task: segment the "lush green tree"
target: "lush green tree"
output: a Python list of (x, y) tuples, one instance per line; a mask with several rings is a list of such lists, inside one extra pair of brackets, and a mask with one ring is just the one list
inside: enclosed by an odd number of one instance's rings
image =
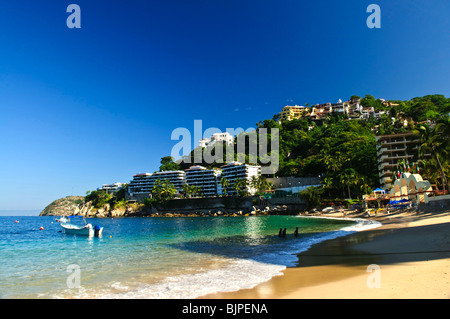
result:
[(361, 99), (361, 105), (364, 107), (374, 107), (375, 110), (383, 109), (385, 108), (383, 104), (380, 99), (376, 99), (371, 95), (367, 94), (364, 98)]
[(257, 123), (257, 127), (260, 128), (280, 128), (281, 126), (278, 122), (277, 120), (271, 119), (269, 120), (264, 120)]
[(258, 176), (253, 175), (248, 182), (248, 186), (256, 190), (256, 195), (260, 195), (264, 194), (265, 191), (270, 190), (271, 190), (272, 184), (271, 182), (267, 181), (267, 179), (263, 176), (260, 175)]
[(146, 198), (142, 201), (142, 205), (143, 204), (145, 208), (150, 209), (154, 206), (153, 205), (158, 201), (154, 198)]
[(237, 178), (234, 180), (233, 187), (236, 192), (238, 196), (244, 196), (248, 195), (247, 187), (248, 181), (247, 183), (247, 179), (243, 178)]
[(339, 181), (343, 188), (347, 186), (348, 194), (348, 198), (352, 199), (350, 190), (351, 186), (355, 185), (359, 183), (359, 177), (356, 171), (352, 168), (345, 168), (339, 175)]
[(168, 180), (166, 179), (163, 180), (157, 179), (152, 189), (152, 197), (158, 202), (163, 202), (174, 198), (177, 193), (177, 191), (173, 184)]
[(228, 190), (230, 186), (229, 180), (225, 177), (222, 177), (220, 181), (220, 183), (222, 187), (223, 191), (223, 195), (227, 196), (228, 192)]
[(96, 208), (101, 208), (107, 204), (110, 199), (111, 199), (112, 195), (107, 193), (103, 190), (94, 190), (96, 191), (89, 192), (85, 197), (85, 202), (92, 202), (92, 205)]
[(173, 157), (169, 156), (166, 156), (161, 158), (161, 162), (160, 171), (173, 171), (180, 170), (180, 168), (179, 164), (175, 163)]
[(334, 187), (334, 182), (335, 184), (334, 178), (330, 176), (328, 176), (323, 178), (323, 187), (328, 193), (328, 197), (331, 198), (331, 191)]
[(201, 187), (196, 185), (190, 185), (186, 183), (187, 184), (183, 184), (182, 189), (183, 187), (183, 191), (186, 197), (197, 196), (199, 196), (201, 191)]
[(299, 196), (305, 203), (307, 208), (309, 209), (320, 206), (321, 202), (321, 198), (323, 191), (324, 190), (319, 187), (309, 187), (299, 192)]
[(419, 129), (421, 140), (419, 151), (422, 155), (431, 154), (434, 160), (428, 162), (428, 166), (433, 163), (437, 164), (437, 168), (441, 172), (442, 186), (445, 193), (448, 181), (447, 182), (446, 171), (449, 165), (450, 146), (449, 142), (450, 136), (448, 135), (450, 131), (450, 125), (449, 116), (441, 118), (432, 131), (428, 125), (421, 125)]

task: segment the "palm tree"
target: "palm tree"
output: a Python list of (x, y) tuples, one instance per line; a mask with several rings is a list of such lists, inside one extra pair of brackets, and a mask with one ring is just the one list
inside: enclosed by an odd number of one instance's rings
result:
[(299, 197), (305, 202), (308, 209), (316, 207), (320, 205), (321, 201), (321, 191), (319, 187), (309, 187), (299, 192)]
[[(340, 169), (341, 167), (339, 162), (332, 156), (328, 154), (327, 153), (326, 155), (322, 156), (322, 162), (326, 168), (328, 173), (333, 173)], [(324, 152), (320, 152), (323, 153), (325, 154), (326, 153)]]
[(183, 190), (186, 196), (191, 197), (193, 195), (199, 194), (201, 190), (201, 188), (200, 186), (185, 184), (181, 187), (183, 187)]
[(192, 185), (191, 187), (191, 191), (193, 195), (202, 196), (201, 191), (201, 187), (197, 185)]
[(155, 181), (155, 184), (152, 190), (152, 194), (154, 198), (158, 201), (162, 202), (173, 198), (177, 193), (177, 191), (173, 184), (168, 180), (166, 179), (162, 181), (158, 179), (158, 180)]
[(248, 183), (249, 187), (256, 190), (258, 193), (260, 192), (261, 176), (259, 176), (253, 175), (252, 177), (251, 175), (250, 181)]
[(248, 186), (256, 191), (257, 194), (261, 195), (267, 190), (271, 190), (271, 188), (273, 184), (267, 180), (264, 176), (260, 175), (259, 176), (253, 175), (248, 182), (247, 185)]
[(446, 177), (446, 172), (449, 168), (450, 146), (450, 116), (443, 116), (437, 120), (436, 124), (433, 130), (435, 149), (434, 149), (438, 163), (440, 166), (441, 173), (443, 177), (443, 182), (445, 186), (448, 186), (448, 181)]
[(372, 191), (369, 184), (368, 179), (366, 176), (361, 176), (360, 178), (359, 185), (361, 192), (362, 195), (370, 193)]
[(433, 184), (437, 184), (437, 180), (438, 180), (440, 176), (438, 166), (436, 160), (432, 158), (428, 159), (419, 160), (418, 164), (420, 165), (420, 172), (423, 177), (428, 180)]
[(227, 194), (227, 191), (230, 186), (230, 184), (227, 178), (226, 177), (222, 177), (220, 183), (222, 187), (223, 191), (223, 193), (226, 197)]
[(323, 188), (324, 188), (328, 190), (328, 194), (329, 198), (331, 198), (331, 194), (330, 190), (334, 187), (333, 186), (334, 181), (332, 177), (326, 177), (323, 179), (324, 185), (323, 183)]
[(258, 186), (258, 190), (262, 193), (264, 193), (266, 191), (270, 191), (273, 185), (273, 183), (268, 181), (267, 180), (264, 176), (259, 176), (258, 179), (259, 181)]
[(440, 158), (444, 159), (444, 165), (448, 166), (447, 159), (450, 151), (449, 148), (449, 136), (447, 135), (450, 131), (449, 126), (450, 126), (448, 118), (447, 119), (443, 119), (438, 123), (436, 125), (433, 130), (430, 130), (429, 126), (425, 125), (421, 125), (419, 128), (421, 140), (420, 142), (419, 153), (423, 155), (429, 152), (434, 156), (436, 162), (441, 173), (443, 190), (445, 194), (447, 184), (447, 180), (443, 166), (441, 162)]
[(239, 196), (245, 196), (247, 193), (247, 185), (248, 183), (246, 179), (242, 178), (236, 178), (233, 185), (234, 189)]
[(340, 180), (342, 187), (347, 186), (348, 191), (348, 195), (350, 199), (352, 199), (350, 190), (350, 186), (352, 185), (356, 185), (358, 182), (357, 175), (356, 171), (352, 168), (347, 168), (340, 173)]
[(186, 183), (187, 184), (183, 184), (182, 187), (185, 197), (188, 197), (190, 194), (190, 185)]

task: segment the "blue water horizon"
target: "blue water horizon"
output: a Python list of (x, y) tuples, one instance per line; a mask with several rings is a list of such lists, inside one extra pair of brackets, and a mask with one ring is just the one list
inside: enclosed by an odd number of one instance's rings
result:
[(39, 216), (39, 215), (42, 210), (38, 209), (34, 209), (30, 210), (0, 210), (0, 217), (3, 216), (11, 217), (18, 216)]

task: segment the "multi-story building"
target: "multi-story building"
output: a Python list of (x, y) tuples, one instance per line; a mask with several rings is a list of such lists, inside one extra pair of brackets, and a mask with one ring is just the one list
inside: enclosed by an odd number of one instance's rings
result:
[(153, 174), (147, 173), (143, 173), (134, 175), (128, 186), (128, 191), (131, 197), (138, 199), (146, 198), (150, 195), (155, 184), (156, 180), (167, 180), (174, 185), (175, 189), (179, 192), (181, 192), (182, 188), (186, 181), (186, 176), (185, 172), (181, 171), (165, 171), (161, 172), (157, 172)]
[(150, 180), (150, 177), (153, 175), (149, 173), (140, 173), (135, 175), (134, 175), (128, 186), (128, 194), (130, 195), (131, 199), (140, 200), (138, 199), (148, 198), (151, 193), (151, 191), (153, 187), (153, 180)]
[(285, 121), (290, 121), (292, 120), (301, 118), (304, 114), (310, 114), (309, 109), (304, 106), (295, 105), (293, 106), (286, 105), (288, 106), (283, 107), (282, 111), (279, 114), (279, 119), (280, 123), (284, 122)]
[(161, 171), (163, 172), (158, 172), (154, 173), (150, 179), (153, 179), (155, 183), (157, 179), (158, 180), (167, 180), (172, 184), (174, 185), (175, 189), (179, 192), (181, 192), (184, 184), (186, 183), (186, 175), (184, 171)]
[(198, 166), (192, 166), (186, 170), (186, 184), (193, 186), (199, 186), (201, 190), (201, 194), (206, 197), (212, 197), (218, 195), (219, 177), (221, 173), (219, 169), (206, 169), (205, 167), (197, 165)]
[(97, 188), (98, 191), (102, 190), (106, 192), (107, 193), (113, 193), (117, 191), (122, 188), (125, 184), (126, 183), (114, 183), (112, 184), (103, 184), (102, 187)]
[(250, 165), (237, 162), (232, 162), (219, 169), (208, 169), (202, 166), (192, 166), (184, 172), (182, 171), (169, 171), (157, 172), (153, 174), (147, 173), (142, 173), (134, 175), (128, 186), (128, 190), (127, 199), (139, 201), (149, 197), (155, 184), (156, 180), (167, 180), (172, 183), (179, 193), (183, 190), (183, 184), (200, 186), (202, 196), (209, 197), (220, 195), (224, 192), (221, 183), (221, 178), (224, 177), (228, 180), (227, 194), (235, 196), (234, 183), (237, 178), (241, 178), (247, 180), (247, 192), (252, 195), (257, 191), (249, 185), (253, 176), (257, 177), (261, 175), (261, 167), (257, 165)]
[(209, 138), (203, 138), (205, 139), (201, 139), (199, 142), (199, 146), (202, 147), (202, 148), (207, 146), (211, 141), (211, 139)]
[(405, 160), (409, 162), (413, 162), (417, 156), (418, 150), (419, 137), (417, 134), (409, 132), (410, 133), (402, 133), (387, 135), (376, 136), (377, 146), (377, 154), (379, 177), (379, 181), (383, 189), (388, 190), (392, 187), (395, 179), (394, 175), (397, 169), (398, 164), (401, 160)]
[(230, 134), (228, 132), (225, 132), (221, 133), (215, 133), (210, 137), (212, 138), (205, 138), (199, 141), (199, 146), (202, 147), (212, 146), (214, 143), (219, 142), (223, 142), (227, 145), (232, 145), (234, 142), (234, 137)]
[[(294, 105), (296, 106), (285, 106), (279, 114), (279, 122), (289, 121), (307, 116), (312, 120), (323, 120), (332, 113), (338, 113), (347, 114), (350, 119), (361, 119), (373, 117), (379, 118), (384, 114), (389, 115), (389, 110), (374, 110), (374, 107), (362, 107), (360, 103), (362, 101), (357, 97), (353, 97), (351, 100), (343, 102), (341, 99), (336, 103), (331, 103), (317, 104), (309, 108), (302, 106)], [(389, 102), (382, 99), (384, 106), (398, 105)]]
[(251, 195), (256, 194), (256, 189), (252, 188), (249, 184), (253, 176), (259, 177), (261, 174), (261, 166), (257, 165), (253, 165), (245, 164), (237, 162), (232, 162), (222, 166), (222, 178), (226, 178), (229, 184), (227, 191), (228, 194), (235, 195), (236, 193), (234, 186), (235, 180), (239, 178), (247, 180), (247, 192)]
[(349, 113), (350, 104), (347, 100), (347, 102), (342, 102), (342, 100), (339, 100), (337, 103), (331, 104), (332, 110), (332, 112), (343, 113)]
[(230, 134), (228, 132), (225, 132), (221, 133), (214, 133), (211, 138), (211, 143), (223, 141), (227, 145), (232, 145), (234, 141), (234, 137)]

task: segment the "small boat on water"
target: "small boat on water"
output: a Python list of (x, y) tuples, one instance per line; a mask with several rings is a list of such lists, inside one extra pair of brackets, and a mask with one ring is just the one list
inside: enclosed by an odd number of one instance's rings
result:
[(103, 227), (96, 225), (93, 227), (91, 223), (87, 223), (83, 216), (69, 216), (65, 217), (60, 217), (59, 221), (66, 234), (73, 234), (87, 236), (102, 236)]

